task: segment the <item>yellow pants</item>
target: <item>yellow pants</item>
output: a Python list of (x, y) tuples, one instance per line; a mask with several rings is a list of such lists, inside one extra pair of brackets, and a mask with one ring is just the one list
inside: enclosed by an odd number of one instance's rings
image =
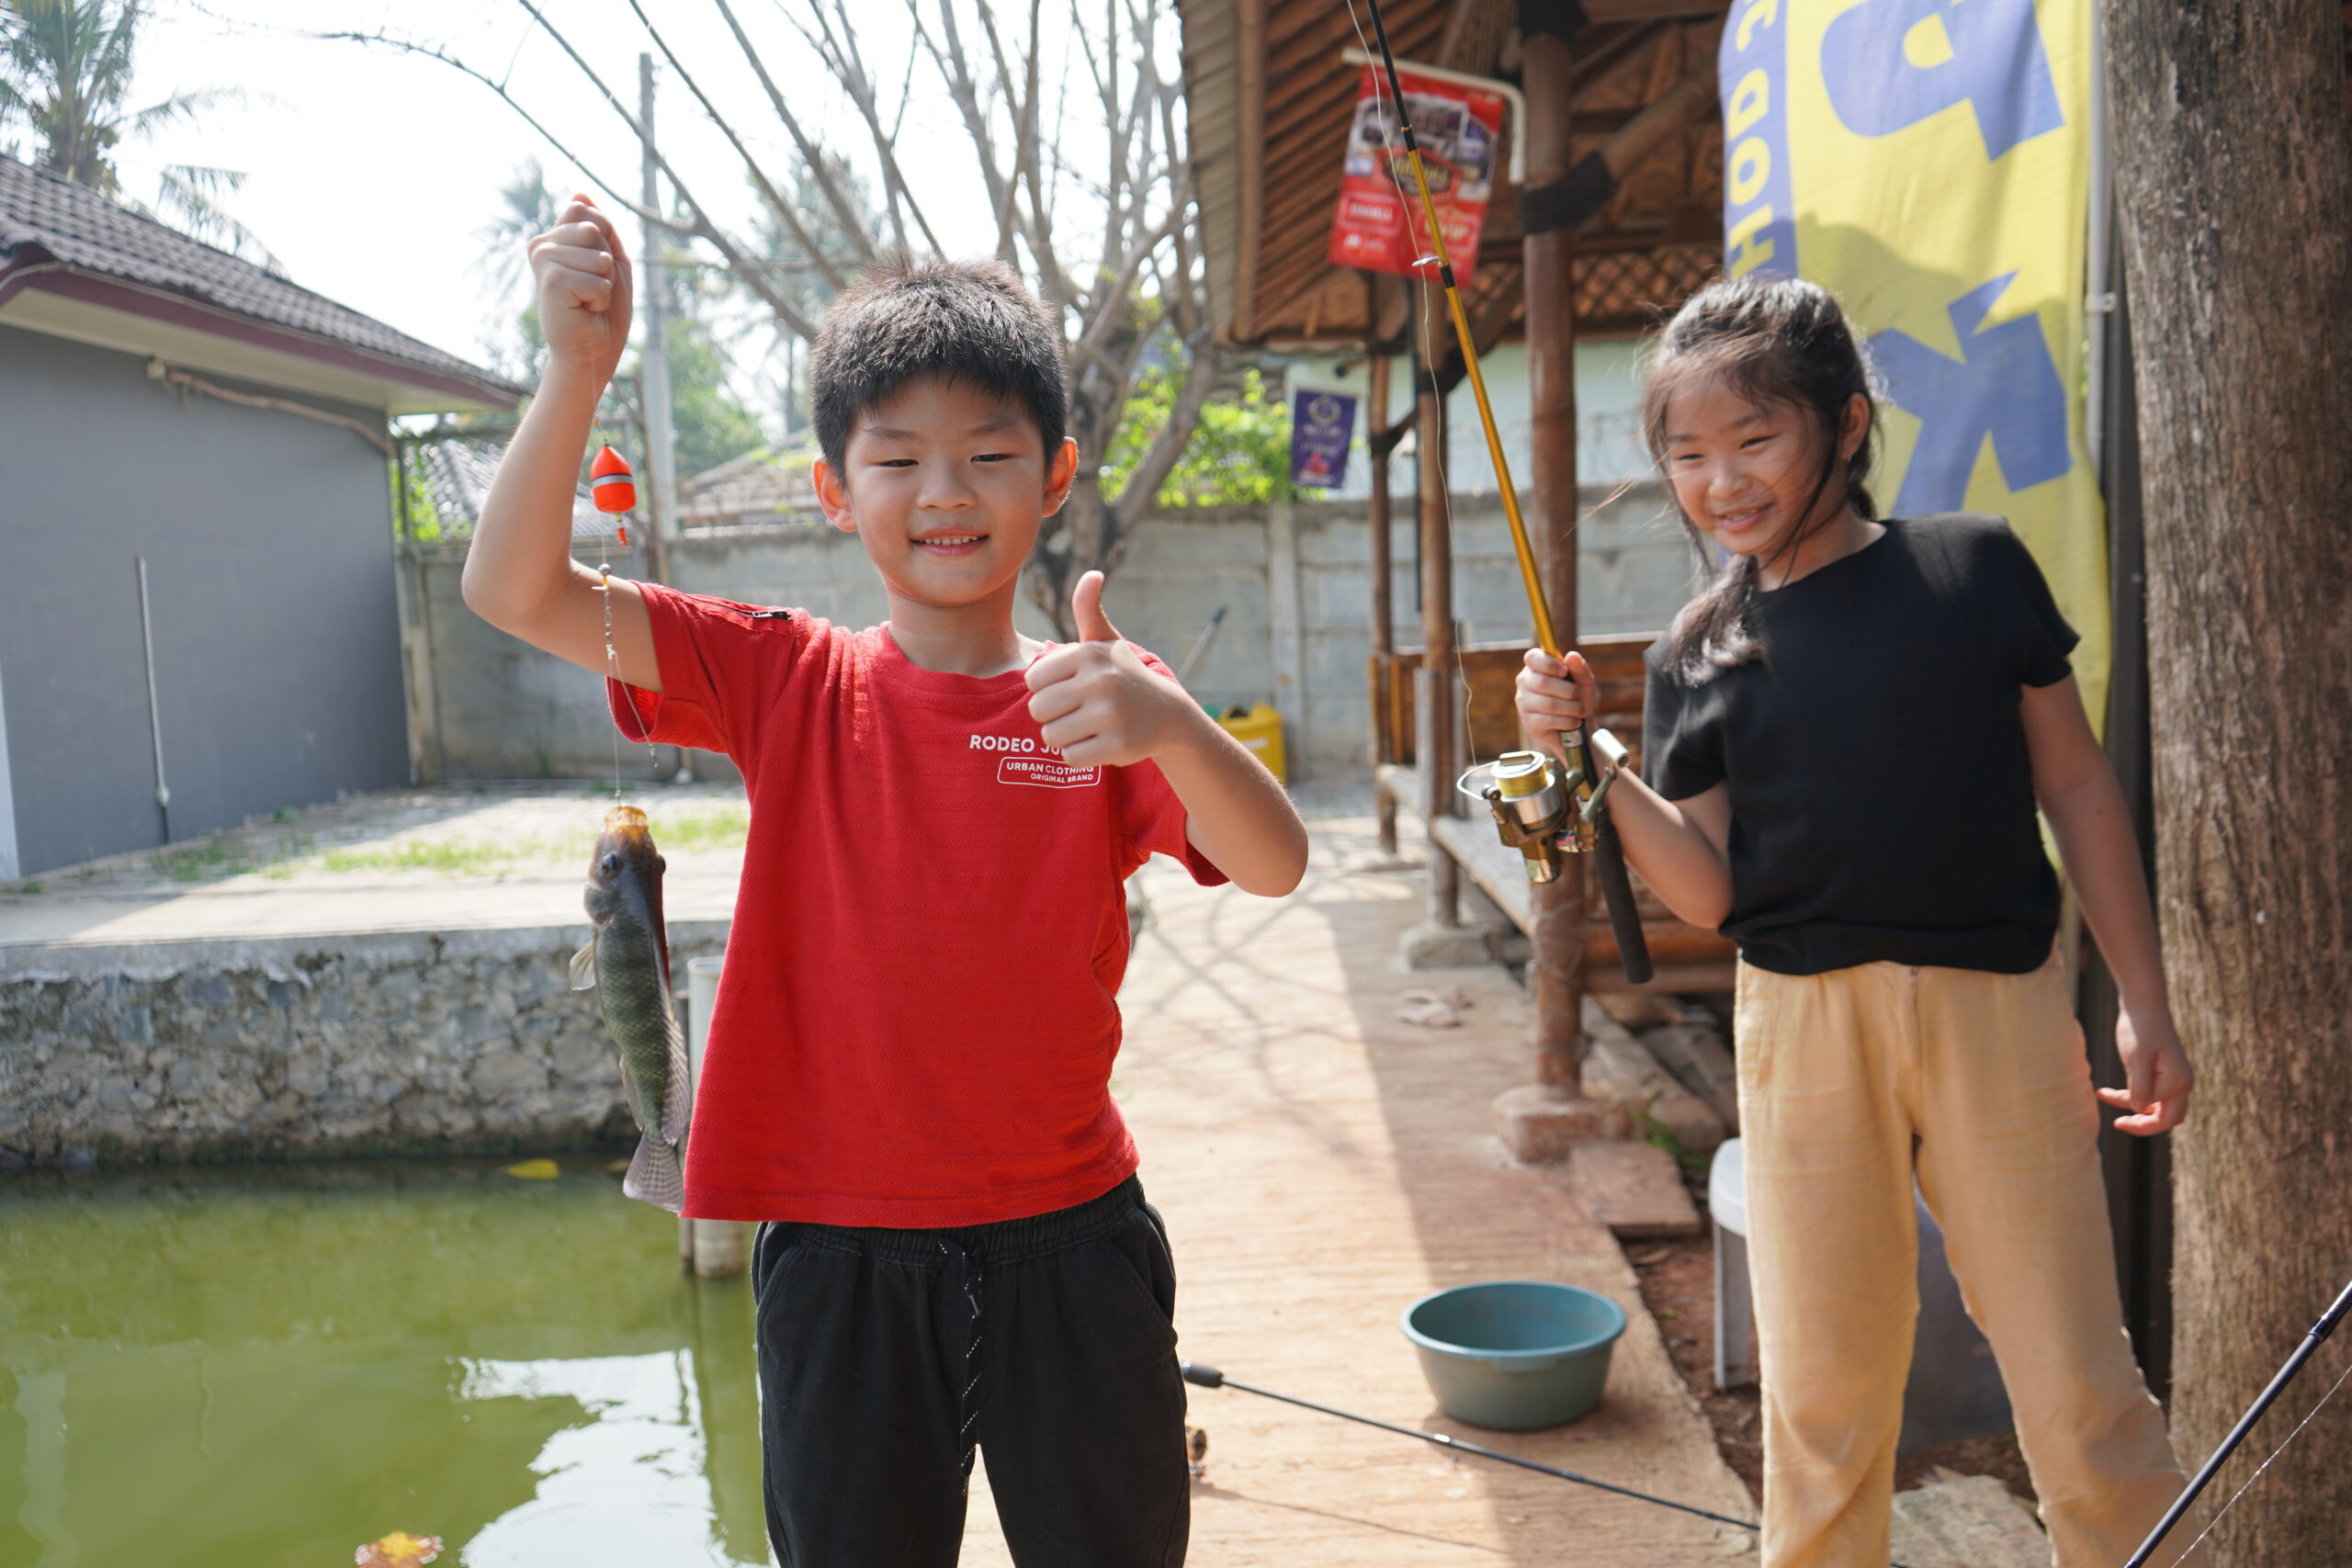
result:
[(1763, 1568), (1885, 1568), (1901, 1409), (1917, 1314), (1914, 1178), (1941, 1228), (1966, 1306), (1996, 1354), (2058, 1568), (2114, 1568), (2135, 1550), (2184, 1484), (2157, 1404), (2147, 1392), (2122, 1326), (2097, 1142), (2098, 1116), (2080, 1032), (2055, 959), (2027, 976), (1876, 963), (1811, 976), (1788, 976), (1740, 964), (1736, 1030), (1751, 1264), (1762, 1382), (1765, 1486)]

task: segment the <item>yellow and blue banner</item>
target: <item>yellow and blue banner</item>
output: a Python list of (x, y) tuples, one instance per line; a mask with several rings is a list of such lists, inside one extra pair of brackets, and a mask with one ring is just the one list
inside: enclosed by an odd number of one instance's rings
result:
[(2107, 559), (2102, 502), (2084, 436), (2086, 249), (2090, 157), (2091, 0), (1734, 0), (1718, 62), (1724, 117), (1726, 271), (1807, 277), (1835, 291), (1869, 347), (1883, 389), (1883, 458), (1871, 490), (1892, 516), (1969, 510), (2007, 516), (2047, 575), (2061, 609), (2083, 637), (2073, 661), (2094, 723), (2103, 716), (2109, 657)]

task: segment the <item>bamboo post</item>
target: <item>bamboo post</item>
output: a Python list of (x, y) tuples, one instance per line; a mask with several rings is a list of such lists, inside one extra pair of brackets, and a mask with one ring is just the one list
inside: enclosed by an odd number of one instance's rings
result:
[[(1525, 336), (1529, 368), (1532, 462), (1528, 521), (1554, 627), (1562, 648), (1573, 646), (1577, 637), (1577, 424), (1574, 376), (1573, 232), (1558, 229), (1528, 234), (1522, 241)], [(1588, 917), (1585, 856), (1569, 855), (1555, 880), (1531, 887), (1533, 909), (1531, 971), (1538, 1081), (1566, 1093), (1577, 1091), (1585, 1043), (1580, 1017)], [(1532, 189), (1564, 179), (1570, 171), (1569, 114), (1570, 46), (1556, 34), (1532, 30), (1524, 40), (1527, 102), (1527, 184)]]
[[(1394, 680), (1394, 615), (1390, 448), (1379, 439), (1389, 424), (1390, 364), (1380, 344), (1379, 294), (1375, 273), (1363, 273), (1365, 292), (1367, 392), (1363, 422), (1370, 470), (1368, 513), (1371, 556), (1371, 648), (1388, 679)], [(1385, 789), (1375, 791), (1379, 844), (1383, 853), (1393, 857), (1397, 850), (1396, 805)], [(1375, 763), (1391, 760), (1385, 757), (1374, 757)]]
[(1457, 727), (1452, 559), (1447, 501), (1446, 402), (1435, 381), (1435, 364), (1425, 355), (1419, 367), (1417, 446), (1422, 639), (1423, 658), (1416, 690), (1416, 745), (1423, 818), (1429, 832), (1429, 883), (1425, 923), (1433, 929), (1458, 927), (1459, 868), (1435, 836), (1439, 818), (1451, 815), (1458, 762), (1454, 744)]

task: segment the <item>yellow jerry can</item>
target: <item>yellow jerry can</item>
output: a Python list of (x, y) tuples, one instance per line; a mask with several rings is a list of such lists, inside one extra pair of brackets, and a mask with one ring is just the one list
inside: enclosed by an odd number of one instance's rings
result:
[(1250, 750), (1281, 782), (1287, 783), (1283, 719), (1271, 705), (1257, 704), (1249, 705), (1234, 705), (1217, 721), (1219, 725)]

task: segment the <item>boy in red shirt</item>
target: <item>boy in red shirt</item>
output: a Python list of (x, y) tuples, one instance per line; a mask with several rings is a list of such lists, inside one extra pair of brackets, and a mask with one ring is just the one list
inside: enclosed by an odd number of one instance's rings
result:
[(631, 307), (629, 264), (610, 221), (582, 197), (531, 248), (549, 361), (484, 508), (463, 576), (466, 602), (493, 626), (607, 677), (616, 721), (629, 737), (726, 751), (741, 767), (752, 807), (743, 874), (684, 1171), (687, 1213), (763, 1222), (753, 1256), (765, 1487), (772, 1544), (792, 1568), (916, 1568), (956, 1560), (973, 1454), (983, 1446), (1007, 1543), (1022, 1568), (1142, 1568), (1182, 1562), (1188, 1488), (1167, 1238), (1136, 1179), (1136, 1151), (1108, 1093), (1128, 937), (1122, 883), (1155, 851), (1182, 859), (1197, 880), (1280, 897), (1304, 874), (1306, 834), (1280, 785), (1103, 616), (1099, 573), (1075, 589), (1076, 645), (1036, 644), (1013, 629), (1013, 596), (1042, 519), (1062, 505), (1076, 474), (1056, 321), (999, 264), (894, 264), (839, 298), (812, 352), (817, 491), (831, 521), (857, 534), (888, 591), (889, 622), (854, 633), (809, 617), (599, 576), (569, 558), (571, 498), (596, 401), (622, 355)]

